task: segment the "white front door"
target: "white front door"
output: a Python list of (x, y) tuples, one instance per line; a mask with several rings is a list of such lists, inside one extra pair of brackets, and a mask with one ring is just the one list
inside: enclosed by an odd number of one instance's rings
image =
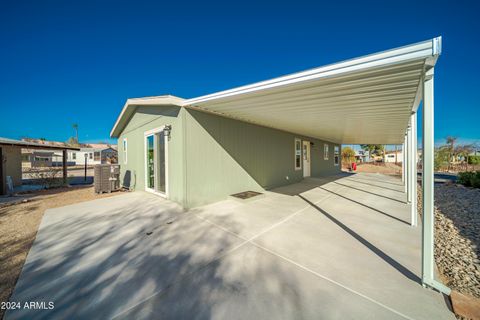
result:
[(303, 141), (303, 175), (304, 177), (308, 177), (311, 176), (311, 161), (310, 142), (308, 141)]

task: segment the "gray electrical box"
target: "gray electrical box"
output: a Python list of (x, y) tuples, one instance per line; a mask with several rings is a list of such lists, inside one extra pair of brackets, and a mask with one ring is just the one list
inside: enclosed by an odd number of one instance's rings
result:
[(103, 192), (109, 193), (120, 189), (120, 165), (116, 164), (100, 164), (94, 166), (94, 185), (95, 193), (105, 193)]

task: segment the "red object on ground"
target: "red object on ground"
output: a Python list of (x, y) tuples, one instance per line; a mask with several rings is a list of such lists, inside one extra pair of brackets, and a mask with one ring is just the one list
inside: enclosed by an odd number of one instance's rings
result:
[(351, 169), (354, 171), (356, 171), (357, 167), (357, 165), (355, 162), (351, 164)]

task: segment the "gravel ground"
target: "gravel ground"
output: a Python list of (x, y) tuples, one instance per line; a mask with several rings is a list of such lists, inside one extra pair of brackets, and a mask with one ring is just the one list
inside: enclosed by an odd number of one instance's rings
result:
[[(22, 268), (29, 250), (35, 238), (41, 220), (46, 209), (64, 206), (80, 202), (116, 195), (119, 193), (104, 194), (98, 195), (94, 193), (93, 187), (70, 187), (39, 191), (31, 198), (26, 202), (12, 205), (4, 204), (0, 204), (0, 301), (8, 301)], [(3, 316), (3, 310), (0, 309), (0, 320)]]
[[(443, 281), (451, 288), (461, 293), (480, 298), (480, 226), (480, 189), (467, 188), (460, 185), (448, 184), (435, 184), (435, 260)], [(419, 212), (421, 212), (421, 188), (419, 188)]]

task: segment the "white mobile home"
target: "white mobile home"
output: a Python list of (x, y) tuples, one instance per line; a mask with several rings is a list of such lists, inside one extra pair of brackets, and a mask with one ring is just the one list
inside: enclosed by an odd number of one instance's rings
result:
[(80, 151), (72, 151), (68, 153), (68, 161), (72, 162), (76, 165), (83, 165), (87, 162), (87, 165), (91, 165), (109, 163), (116, 163), (117, 155), (117, 151), (110, 147), (105, 148), (80, 148)]

